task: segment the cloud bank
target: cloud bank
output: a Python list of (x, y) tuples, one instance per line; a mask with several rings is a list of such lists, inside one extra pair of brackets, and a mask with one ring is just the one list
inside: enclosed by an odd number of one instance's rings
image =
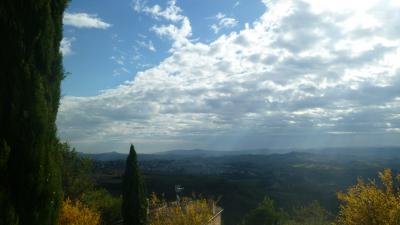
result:
[(191, 27), (189, 18), (183, 15), (175, 1), (171, 1), (165, 10), (158, 6), (149, 7), (138, 1), (133, 4), (135, 11), (151, 15), (167, 24), (155, 25), (151, 29), (161, 37), (168, 37), (172, 42), (171, 55), (155, 67), (139, 72), (133, 79), (113, 89), (105, 90), (97, 96), (87, 97), (64, 96), (58, 118), (59, 136), (84, 151), (94, 151), (127, 150), (128, 143), (135, 143), (140, 151), (156, 151), (177, 148), (199, 148), (228, 149), (273, 147), (271, 148), (373, 145), (399, 145), (400, 125), (400, 25), (400, 5), (394, 0), (343, 1), (339, 0), (334, 2), (315, 0), (263, 0), (267, 10), (260, 18), (240, 31), (223, 34), (210, 44), (190, 40)]

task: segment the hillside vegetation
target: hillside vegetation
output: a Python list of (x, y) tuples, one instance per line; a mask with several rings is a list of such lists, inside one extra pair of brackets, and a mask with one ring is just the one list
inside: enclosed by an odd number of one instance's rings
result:
[[(169, 155), (165, 153), (160, 155), (139, 156), (139, 163), (143, 172), (146, 186), (149, 193), (153, 192), (164, 195), (166, 199), (175, 200), (174, 184), (180, 184), (185, 188), (184, 194), (189, 195), (193, 192), (216, 198), (221, 197), (219, 203), (224, 209), (223, 215), (224, 225), (235, 225), (260, 204), (266, 196), (274, 201), (274, 208), (283, 209), (288, 219), (295, 219), (301, 222), (299, 218), (303, 217), (304, 224), (310, 223), (306, 218), (316, 217), (322, 220), (333, 221), (338, 213), (340, 201), (337, 197), (337, 192), (345, 192), (348, 188), (357, 183), (357, 179), (378, 179), (378, 172), (390, 167), (396, 174), (400, 165), (400, 154), (390, 148), (385, 149), (368, 149), (368, 152), (363, 152), (358, 149), (340, 149), (330, 152), (297, 152), (282, 154), (247, 155), (233, 154), (199, 157), (195, 155)], [(122, 172), (124, 167), (123, 161), (95, 161), (93, 176), (101, 186), (117, 196), (121, 193), (120, 185)], [(310, 208), (319, 209), (314, 211), (321, 212), (316, 215), (312, 215)], [(382, 154), (374, 154), (379, 151)]]

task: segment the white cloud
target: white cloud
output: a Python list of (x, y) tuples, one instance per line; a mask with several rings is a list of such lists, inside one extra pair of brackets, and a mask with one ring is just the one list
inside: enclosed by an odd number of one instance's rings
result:
[(161, 18), (175, 22), (176, 22), (180, 21), (184, 19), (184, 16), (180, 14), (182, 11), (180, 7), (176, 6), (176, 0), (169, 0), (164, 10), (160, 5), (155, 5), (151, 7), (147, 6), (145, 1), (139, 0), (133, 0), (133, 9), (137, 12), (143, 12), (148, 14), (152, 16), (157, 19)]
[(215, 16), (216, 19), (220, 20), (226, 17), (226, 15), (220, 12), (216, 14), (218, 15)]
[(61, 42), (60, 45), (60, 52), (61, 52), (63, 56), (67, 56), (72, 54), (73, 53), (72, 48), (72, 42), (76, 40), (75, 39), (74, 37), (70, 38), (64, 37)]
[(64, 25), (75, 26), (73, 27), (82, 28), (89, 28), (106, 29), (112, 26), (111, 25), (111, 24), (105, 22), (100, 18), (96, 15), (84, 13), (71, 13), (65, 12), (64, 15), (63, 21)]
[(149, 41), (145, 42), (147, 41), (136, 41), (136, 43), (140, 46), (149, 50), (149, 51), (156, 52), (156, 48), (155, 48), (153, 43), (150, 39)]
[[(171, 38), (175, 44), (170, 56), (157, 65), (138, 73), (133, 80), (93, 97), (63, 97), (58, 122), (61, 137), (69, 140), (83, 150), (107, 151), (111, 149), (124, 150), (129, 143), (133, 142), (146, 151), (176, 148), (208, 148), (217, 149), (273, 147), (314, 147), (332, 145), (399, 145), (398, 132), (400, 128), (400, 66), (398, 59), (400, 52), (400, 37), (397, 32), (400, 22), (397, 18), (400, 8), (383, 0), (377, 3), (379, 7), (373, 2), (363, 2), (363, 7), (350, 7), (347, 1), (334, 1), (339, 5), (332, 9), (311, 0), (265, 0), (268, 9), (257, 21), (240, 31), (222, 35), (209, 44), (190, 41), (191, 29), (189, 18), (185, 17), (177, 23), (152, 27), (157, 34)], [(360, 21), (366, 15), (383, 26), (364, 26), (351, 21)]]
[(191, 41), (189, 39), (192, 34), (192, 30), (189, 18), (181, 14), (182, 13), (182, 9), (176, 5), (176, 0), (169, 0), (165, 9), (158, 5), (151, 6), (147, 6), (145, 1), (141, 0), (133, 0), (133, 8), (136, 12), (141, 13), (145, 13), (150, 15), (159, 20), (163, 19), (170, 24), (156, 25), (152, 26), (150, 30), (154, 32), (159, 36), (163, 38), (165, 37), (171, 40), (173, 43), (172, 48), (179, 48), (185, 45)]
[(125, 57), (124, 55), (121, 55), (117, 56), (112, 56), (109, 58), (117, 64), (121, 66), (124, 66), (125, 64)]
[(161, 37), (166, 37), (172, 40), (173, 42), (173, 47), (175, 48), (179, 48), (191, 42), (188, 38), (192, 35), (192, 30), (191, 25), (189, 19), (185, 17), (181, 23), (180, 27), (171, 24), (167, 25), (156, 25), (151, 28), (151, 30)]
[(231, 28), (235, 27), (238, 23), (238, 21), (234, 18), (226, 17), (226, 15), (220, 12), (214, 17), (219, 21), (215, 24), (212, 24), (210, 27), (214, 32), (216, 34), (222, 29)]

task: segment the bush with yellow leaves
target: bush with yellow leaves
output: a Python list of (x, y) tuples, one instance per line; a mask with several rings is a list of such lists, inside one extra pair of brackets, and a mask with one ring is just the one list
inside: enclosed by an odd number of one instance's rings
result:
[(213, 216), (212, 207), (213, 201), (209, 201), (203, 198), (195, 198), (191, 199), (187, 198), (184, 198), (179, 202), (168, 203), (164, 200), (159, 199), (156, 194), (152, 193), (150, 200), (150, 205), (149, 224), (152, 225), (204, 225), (208, 224), (210, 220)]
[(375, 181), (370, 181), (366, 183), (361, 180), (354, 186), (348, 189), (347, 193), (338, 193), (338, 197), (342, 204), (340, 207), (340, 211), (336, 223), (338, 225), (400, 225), (400, 193), (398, 185), (400, 181), (400, 174), (394, 179), (390, 169), (386, 169), (382, 172), (379, 175), (382, 185), (378, 185)]
[(100, 214), (92, 210), (84, 205), (78, 200), (74, 202), (72, 202), (68, 197), (63, 203), (61, 210), (60, 209), (59, 220), (58, 225), (99, 225), (100, 223)]

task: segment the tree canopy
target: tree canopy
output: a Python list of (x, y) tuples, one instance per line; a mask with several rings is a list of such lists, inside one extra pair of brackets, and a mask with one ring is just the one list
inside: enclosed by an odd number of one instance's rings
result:
[(263, 201), (260, 203), (258, 207), (250, 211), (245, 217), (243, 223), (243, 225), (279, 225), (284, 224), (287, 220), (287, 214), (281, 209), (277, 209), (274, 204), (273, 200), (267, 197), (265, 197)]

